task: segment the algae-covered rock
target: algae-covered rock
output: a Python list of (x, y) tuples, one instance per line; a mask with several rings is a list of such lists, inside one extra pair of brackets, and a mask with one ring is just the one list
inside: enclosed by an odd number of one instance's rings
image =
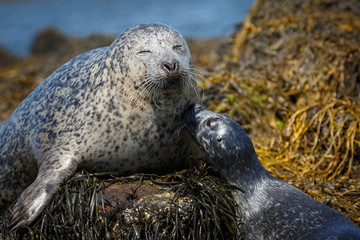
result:
[(231, 191), (237, 191), (236, 186), (232, 186), (219, 179), (216, 172), (202, 163), (199, 168), (195, 167), (185, 171), (168, 175), (160, 176), (149, 174), (141, 174), (124, 177), (118, 176), (114, 173), (91, 174), (84, 172), (79, 172), (63, 184), (51, 203), (32, 227), (11, 234), (7, 228), (10, 216), (7, 212), (0, 221), (0, 239), (116, 239), (235, 239), (241, 239), (240, 224), (235, 213), (236, 204), (231, 195)]

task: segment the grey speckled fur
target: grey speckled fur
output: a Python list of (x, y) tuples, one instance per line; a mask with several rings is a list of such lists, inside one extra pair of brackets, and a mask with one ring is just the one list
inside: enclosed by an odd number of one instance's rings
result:
[(338, 239), (351, 240), (360, 239), (360, 229), (343, 215), (327, 206), (313, 199), (296, 188), (271, 176), (262, 166), (256, 155), (252, 142), (240, 125), (226, 116), (206, 110), (197, 104), (193, 104), (185, 113), (185, 120), (190, 133), (209, 159), (219, 170), (223, 177), (231, 183), (236, 184), (242, 188), (244, 192), (237, 191), (234, 195), (239, 205), (238, 209), (246, 239), (262, 239), (266, 240), (279, 239), (316, 239), (320, 240), (331, 239)]
[(42, 212), (58, 189), (60, 183), (70, 176), (79, 168), (98, 171), (118, 171), (123, 174), (144, 171), (156, 171), (179, 167), (185, 163), (180, 159), (191, 154), (188, 150), (191, 143), (183, 133), (175, 134), (177, 125), (184, 109), (196, 100), (196, 81), (191, 64), (191, 56), (184, 38), (177, 32), (168, 26), (159, 24), (147, 24), (136, 26), (125, 31), (108, 47), (92, 50), (76, 57), (66, 63), (51, 75), (23, 101), (8, 119), (0, 124), (0, 211), (2, 212), (17, 198), (12, 214), (12, 230), (27, 226)]

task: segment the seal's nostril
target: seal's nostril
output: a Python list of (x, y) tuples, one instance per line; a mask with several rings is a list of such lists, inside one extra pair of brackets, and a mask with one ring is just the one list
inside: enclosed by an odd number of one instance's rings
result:
[(166, 63), (163, 65), (164, 67), (167, 71), (171, 72), (171, 66), (167, 63)]
[(175, 60), (175, 62), (167, 62), (163, 63), (163, 66), (166, 71), (170, 72), (174, 72), (178, 70), (178, 64)]

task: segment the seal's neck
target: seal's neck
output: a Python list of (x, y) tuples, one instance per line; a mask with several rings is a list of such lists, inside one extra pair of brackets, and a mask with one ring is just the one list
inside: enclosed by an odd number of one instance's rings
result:
[(220, 171), (227, 181), (240, 187), (241, 190), (237, 190), (232, 193), (238, 205), (238, 213), (242, 222), (246, 224), (251, 221), (254, 216), (258, 216), (263, 210), (270, 207), (272, 196), (273, 193), (268, 189), (270, 189), (279, 185), (279, 180), (270, 175), (261, 164), (256, 155), (255, 151), (251, 151), (251, 153), (242, 156), (231, 166), (227, 166), (227, 168)]
[(227, 181), (233, 184), (237, 185), (241, 188), (245, 190), (244, 198), (250, 197), (253, 193), (256, 188), (256, 183), (263, 181), (264, 178), (273, 178), (264, 168), (259, 161), (255, 151), (251, 151), (251, 153), (242, 156), (235, 161), (233, 163), (231, 166), (227, 166), (221, 169), (220, 171)]

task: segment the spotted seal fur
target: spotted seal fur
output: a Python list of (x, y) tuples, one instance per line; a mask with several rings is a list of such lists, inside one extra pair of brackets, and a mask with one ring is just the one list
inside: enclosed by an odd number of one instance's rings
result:
[(234, 196), (239, 206), (239, 215), (243, 224), (243, 229), (246, 239), (316, 239), (320, 240), (329, 239), (360, 240), (360, 229), (343, 215), (329, 207), (315, 200), (296, 188), (270, 175), (263, 167), (257, 157), (252, 142), (240, 125), (226, 116), (206, 110), (198, 104), (194, 104), (185, 111), (184, 120), (187, 124), (186, 127), (197, 143), (207, 156), (209, 161), (219, 170), (221, 174), (228, 182), (238, 185), (245, 192), (237, 191)]
[(49, 203), (63, 181), (73, 174), (79, 168), (98, 171), (117, 171), (121, 174), (148, 171), (156, 171), (176, 168), (186, 163), (180, 159), (192, 154), (189, 146), (191, 137), (181, 133), (177, 134), (176, 126), (184, 110), (197, 99), (196, 75), (192, 67), (190, 51), (183, 36), (170, 27), (162, 24), (146, 24), (133, 27), (121, 33), (110, 46), (90, 51), (71, 59), (52, 74), (21, 103), (8, 119), (0, 124), (0, 211), (4, 212), (11, 202), (17, 199), (12, 211), (12, 230), (30, 225)]

